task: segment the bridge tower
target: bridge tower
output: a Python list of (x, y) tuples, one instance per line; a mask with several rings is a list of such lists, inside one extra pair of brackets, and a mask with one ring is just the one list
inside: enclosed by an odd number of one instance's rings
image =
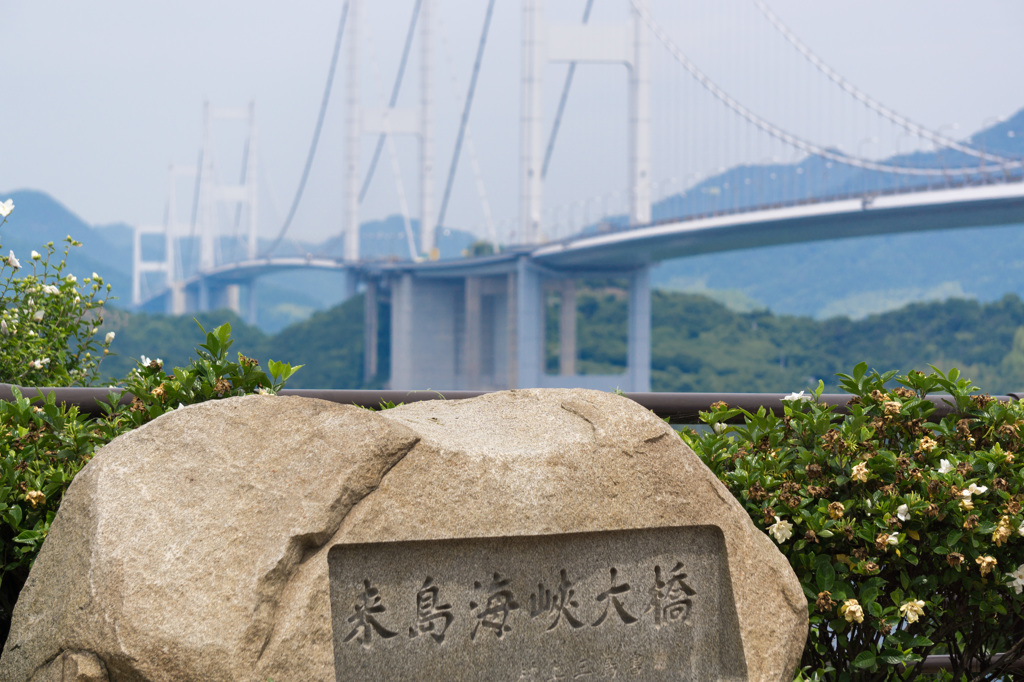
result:
[[(241, 286), (247, 287), (249, 309), (246, 316), (252, 321), (255, 317), (255, 300), (251, 282), (214, 284), (205, 276), (217, 267), (223, 233), (219, 228), (220, 209), (225, 205), (236, 210), (232, 211), (235, 233), (243, 251), (234, 255), (240, 258), (255, 259), (258, 248), (257, 221), (258, 192), (257, 187), (257, 141), (254, 102), (243, 108), (212, 108), (207, 101), (204, 105), (204, 130), (199, 162), (196, 167), (171, 166), (169, 174), (169, 194), (166, 218), (163, 226), (144, 226), (135, 229), (133, 256), (133, 304), (138, 305), (143, 302), (143, 279), (146, 272), (163, 272), (167, 295), (166, 311), (170, 314), (182, 315), (188, 310), (208, 310), (214, 308), (227, 307), (240, 314)], [(218, 181), (215, 163), (213, 125), (215, 120), (246, 121), (248, 129), (245, 144), (240, 181), (236, 185)], [(183, 223), (179, 217), (177, 184), (179, 179), (186, 176), (195, 178), (195, 191), (190, 223)], [(162, 258), (150, 261), (144, 258), (142, 241), (145, 234), (163, 235), (164, 240)], [(186, 238), (198, 242), (198, 262), (190, 266), (180, 262), (181, 240)], [(198, 283), (186, 291), (186, 282), (195, 275), (199, 276)]]
[(419, 252), (429, 255), (435, 248), (434, 183), (433, 163), (434, 151), (433, 122), (433, 67), (432, 0), (421, 0), (418, 20), (420, 40), (420, 101), (418, 109), (410, 107), (368, 107), (361, 104), (359, 71), (360, 65), (361, 9), (362, 0), (349, 0), (347, 21), (348, 27), (347, 79), (345, 105), (345, 190), (344, 260), (357, 262), (360, 253), (359, 236), (360, 148), (361, 137), (366, 134), (417, 135), (419, 142), (420, 224)]
[(645, 224), (651, 221), (651, 137), (649, 36), (642, 14), (646, 10), (647, 0), (637, 0), (631, 4), (631, 20), (618, 25), (580, 24), (554, 25), (545, 23), (543, 16), (543, 0), (523, 0), (521, 118), (520, 236), (524, 243), (536, 244), (541, 240), (543, 139), (542, 120), (543, 73), (547, 62), (596, 63), (624, 64), (629, 71), (629, 187), (631, 224)]

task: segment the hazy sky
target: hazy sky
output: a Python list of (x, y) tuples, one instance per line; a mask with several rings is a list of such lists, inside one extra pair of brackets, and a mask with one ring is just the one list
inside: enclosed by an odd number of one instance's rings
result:
[[(259, 130), (261, 232), (274, 234), (291, 202), (311, 139), (342, 2), (321, 0), (287, 3), (264, 0), (112, 0), (31, 2), (0, 0), (0, 191), (29, 188), (47, 191), (91, 223), (153, 224), (161, 222), (168, 196), (167, 165), (195, 163), (201, 139), (203, 102), (234, 108), (255, 101)], [(1024, 107), (1024, 4), (1017, 0), (857, 0), (769, 0), (774, 10), (822, 59), (884, 104), (926, 125), (962, 137)], [(750, 0), (650, 0), (651, 14), (694, 61), (731, 94), (772, 121), (818, 142), (873, 157), (914, 148), (916, 143), (867, 112), (818, 74), (771, 28)], [(724, 165), (800, 158), (737, 123), (735, 117), (701, 92), (656, 41), (651, 41), (654, 85), (654, 175), (662, 195)], [(585, 198), (602, 196), (611, 211), (621, 208), (626, 156), (626, 71), (620, 66), (581, 66), (545, 188), (547, 206), (577, 204), (577, 213), (553, 211), (552, 216), (580, 221)], [(500, 224), (517, 218), (520, 2), (498, 0), (470, 125), (472, 140), (491, 211)], [(486, 3), (482, 0), (437, 0), (437, 201), (442, 190)], [(299, 236), (319, 239), (342, 229), (344, 49), (317, 160), (294, 229)], [(378, 0), (365, 3), (363, 98), (373, 105), (390, 90), (413, 0)], [(447, 224), (476, 229), (483, 214), (468, 150), (464, 150)], [(391, 162), (385, 156), (362, 211), (365, 220), (398, 212)], [(216, 127), (218, 172), (226, 179), (238, 176), (243, 126), (223, 121)], [(396, 143), (410, 205), (417, 206), (414, 141), (400, 138)], [(583, 0), (548, 0), (546, 11), (551, 22), (579, 22)], [(593, 22), (624, 21), (628, 5), (624, 0), (595, 0)], [(550, 121), (565, 66), (552, 64), (545, 71)], [(416, 102), (418, 82), (415, 62), (407, 78), (402, 103)], [(373, 141), (367, 137), (362, 147), (364, 167)]]

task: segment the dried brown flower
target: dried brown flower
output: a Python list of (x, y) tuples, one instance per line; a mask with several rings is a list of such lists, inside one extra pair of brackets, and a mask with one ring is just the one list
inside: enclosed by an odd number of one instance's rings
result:
[(46, 496), (42, 491), (36, 490), (32, 490), (27, 492), (25, 496), (26, 501), (30, 503), (33, 508), (46, 503)]
[(983, 409), (995, 400), (988, 394), (978, 395), (972, 396), (972, 400), (975, 404), (978, 409)]
[(906, 387), (901, 387), (896, 388), (893, 392), (894, 394), (903, 399), (908, 399), (913, 398), (917, 395), (914, 391)]
[(836, 603), (835, 601), (831, 599), (831, 593), (828, 591), (823, 591), (818, 594), (816, 604), (818, 611), (823, 612), (829, 612), (835, 607)]
[(835, 501), (830, 503), (828, 507), (828, 513), (831, 519), (838, 519), (843, 517), (845, 510), (845, 506), (841, 502)]
[(949, 566), (956, 568), (962, 564), (964, 560), (964, 556), (960, 553), (956, 552), (951, 552), (946, 555), (946, 559)]
[(812, 463), (806, 466), (806, 474), (809, 479), (819, 479), (822, 475), (822, 471), (821, 466), (816, 463)]
[(979, 525), (979, 517), (975, 514), (970, 514), (965, 520), (962, 525), (964, 529), (972, 530)]
[(748, 497), (753, 501), (758, 502), (767, 498), (767, 493), (759, 483), (755, 482), (748, 490)]
[(860, 547), (861, 548), (854, 549), (852, 553), (855, 558), (861, 561), (865, 560), (867, 558), (868, 552), (866, 548)]
[(1002, 478), (998, 477), (993, 480), (992, 487), (997, 490), (1006, 491), (1008, 490), (1008, 482)]
[(877, 563), (873, 562), (867, 562), (864, 566), (865, 572), (870, 573), (877, 573), (880, 569)]
[(223, 395), (231, 390), (231, 384), (229, 380), (221, 378), (215, 383), (214, 390), (218, 396), (223, 397)]
[(812, 530), (809, 529), (804, 536), (805, 541), (810, 542), (819, 543), (816, 533)]

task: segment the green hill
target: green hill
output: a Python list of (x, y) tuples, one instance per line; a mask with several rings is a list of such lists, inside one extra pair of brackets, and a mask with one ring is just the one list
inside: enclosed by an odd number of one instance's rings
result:
[[(652, 300), (652, 389), (659, 391), (753, 392), (789, 392), (814, 386), (819, 379), (834, 389), (836, 372), (847, 372), (861, 360), (881, 371), (957, 367), (991, 393), (1024, 390), (1024, 303), (1012, 293), (988, 304), (966, 299), (914, 304), (856, 321), (840, 317), (819, 321), (807, 316), (777, 315), (767, 311), (736, 312), (703, 295), (655, 290)], [(207, 329), (229, 320), (232, 324), (237, 350), (266, 362), (268, 358), (306, 365), (288, 384), (295, 388), (381, 388), (388, 371), (387, 309), (380, 310), (383, 326), (379, 338), (381, 368), (378, 377), (362, 378), (363, 302), (361, 295), (271, 336), (223, 311), (196, 316)], [(119, 355), (104, 362), (104, 374), (121, 376), (130, 370), (139, 354), (161, 358), (169, 365), (185, 363), (203, 336), (192, 319), (117, 313), (108, 318), (108, 327), (118, 332), (112, 349)], [(624, 292), (607, 287), (580, 290), (578, 320), (579, 370), (585, 373), (612, 373), (623, 370), (626, 350)], [(557, 364), (556, 309), (549, 310), (548, 368), (552, 372)]]

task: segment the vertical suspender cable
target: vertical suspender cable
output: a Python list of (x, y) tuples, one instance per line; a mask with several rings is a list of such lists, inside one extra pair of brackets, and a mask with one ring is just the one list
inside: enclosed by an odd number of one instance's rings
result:
[(466, 98), (463, 109), (458, 133), (437, 223), (438, 228), (442, 226), (444, 221), (460, 153), (463, 142), (477, 82), (494, 8), (495, 0), (489, 0), (477, 52)]
[(334, 47), (321, 105), (307, 158), (294, 199), (284, 223), (277, 236), (267, 249), (260, 256), (265, 258), (274, 251), (281, 242), (293, 219), (305, 188), (315, 155), (327, 108), (345, 27), (349, 4), (346, 0), (343, 5)]

